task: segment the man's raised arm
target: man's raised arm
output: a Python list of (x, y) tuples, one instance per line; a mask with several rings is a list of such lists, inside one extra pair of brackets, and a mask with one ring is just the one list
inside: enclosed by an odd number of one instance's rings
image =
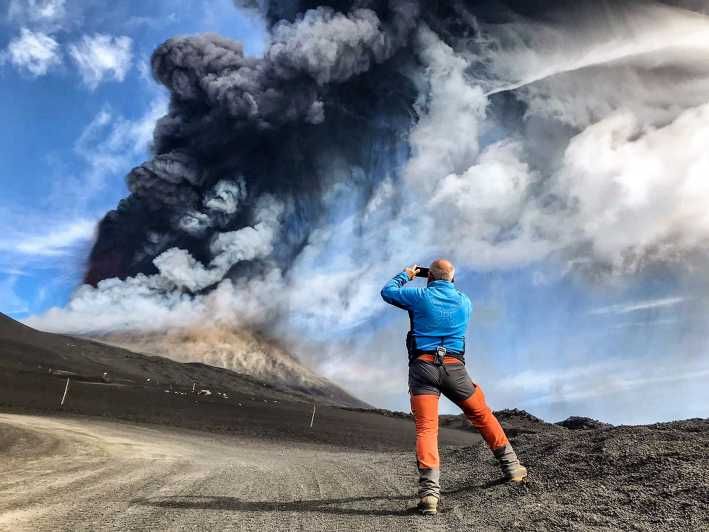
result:
[(381, 295), (385, 302), (406, 310), (409, 310), (416, 300), (420, 299), (423, 294), (423, 288), (406, 288), (404, 285), (415, 277), (418, 270), (415, 264), (412, 268), (407, 268), (390, 279), (381, 290)]

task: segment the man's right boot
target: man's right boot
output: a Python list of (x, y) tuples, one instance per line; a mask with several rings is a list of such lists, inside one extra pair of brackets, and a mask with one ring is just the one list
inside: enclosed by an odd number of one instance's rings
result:
[(424, 515), (434, 515), (437, 513), (438, 497), (432, 495), (429, 495), (421, 497), (418, 507), (419, 512)]
[(527, 478), (527, 469), (520, 463), (516, 454), (511, 445), (508, 443), (505, 445), (493, 450), (493, 454), (498, 460), (505, 480), (511, 482), (520, 482)]

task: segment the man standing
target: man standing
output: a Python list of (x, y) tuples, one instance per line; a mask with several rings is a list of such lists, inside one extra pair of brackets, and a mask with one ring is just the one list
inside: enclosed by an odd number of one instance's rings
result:
[(527, 470), (520, 463), (501, 426), (486, 403), (482, 389), (470, 379), (464, 366), (465, 334), (472, 310), (470, 299), (454, 287), (454, 266), (447, 260), (439, 259), (430, 264), (427, 288), (404, 287), (420, 271), (416, 265), (405, 269), (390, 280), (381, 291), (382, 298), (388, 303), (408, 311), (411, 323), (406, 343), (409, 354), (409, 390), (416, 428), (416, 453), (419, 472), (419, 510), (426, 515), (435, 514), (440, 496), (438, 438), (438, 401), (441, 393), (461, 408), (465, 415), (480, 433), (498, 460), (506, 481), (519, 482), (526, 478)]

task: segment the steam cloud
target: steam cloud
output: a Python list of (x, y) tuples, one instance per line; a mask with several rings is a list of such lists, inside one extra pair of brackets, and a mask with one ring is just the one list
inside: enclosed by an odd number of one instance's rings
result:
[(119, 328), (156, 329), (207, 320), (309, 331), (346, 329), (368, 320), (381, 308), (375, 295), (382, 280), (416, 257), (450, 256), (463, 268), (489, 269), (517, 267), (552, 258), (595, 271), (631, 273), (655, 264), (688, 260), (703, 251), (709, 238), (709, 96), (709, 17), (692, 3), (620, 2), (432, 2), (420, 0), (302, 2), (274, 1), (236, 1), (239, 6), (259, 10), (269, 23), (270, 42), (262, 57), (245, 57), (241, 44), (213, 34), (172, 38), (152, 54), (153, 75), (171, 92), (170, 110), (155, 126), (153, 159), (132, 170), (127, 178), (131, 194), (102, 220), (83, 284), (65, 309), (55, 309), (34, 322), (44, 327), (85, 332)]

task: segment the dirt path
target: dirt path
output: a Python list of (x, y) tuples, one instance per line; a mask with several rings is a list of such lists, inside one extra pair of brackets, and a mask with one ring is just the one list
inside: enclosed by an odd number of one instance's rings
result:
[(430, 524), (408, 510), (414, 503), (415, 472), (402, 476), (400, 468), (387, 466), (402, 453), (342, 452), (324, 446), (282, 445), (189, 431), (88, 419), (82, 420), (0, 414), (0, 530), (106, 530), (153, 529), (186, 530), (314, 530), (387, 529), (430, 530)]

